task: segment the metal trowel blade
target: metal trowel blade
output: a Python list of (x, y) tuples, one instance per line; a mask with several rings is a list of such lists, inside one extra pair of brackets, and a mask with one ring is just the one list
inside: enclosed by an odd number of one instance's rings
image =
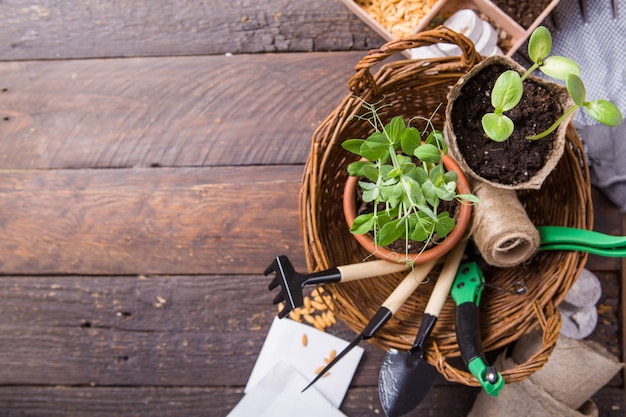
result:
[(386, 354), (379, 375), (379, 396), (384, 411), (387, 417), (399, 417), (413, 410), (430, 392), (439, 374), (435, 367), (428, 363), (423, 356), (422, 350), (401, 351), (391, 348)]

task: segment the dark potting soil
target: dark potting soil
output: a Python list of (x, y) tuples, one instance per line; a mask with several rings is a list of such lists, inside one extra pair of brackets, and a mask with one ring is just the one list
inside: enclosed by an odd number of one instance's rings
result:
[(551, 2), (551, 0), (492, 0), (492, 2), (519, 24), (526, 29), (530, 27), (543, 11)]
[(552, 148), (556, 133), (554, 132), (542, 139), (533, 141), (525, 138), (539, 133), (550, 127), (563, 112), (555, 94), (528, 79), (524, 83), (523, 99), (517, 107), (505, 113), (515, 123), (515, 131), (509, 139), (503, 142), (496, 142), (486, 137), (482, 128), (481, 121), (483, 114), (494, 111), (490, 99), (490, 93), (497, 78), (507, 68), (497, 65), (486, 68), (468, 81), (464, 86), (452, 109), (452, 122), (460, 151), (473, 171), (485, 179), (502, 184), (516, 184), (526, 181), (542, 168)]

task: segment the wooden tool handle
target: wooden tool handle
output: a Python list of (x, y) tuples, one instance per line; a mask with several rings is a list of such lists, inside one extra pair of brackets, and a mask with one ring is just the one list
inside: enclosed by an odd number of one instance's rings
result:
[(404, 263), (397, 263), (384, 260), (375, 260), (377, 261), (363, 262), (355, 264), (336, 267), (340, 271), (341, 277), (340, 282), (345, 282), (378, 276), (380, 276), (403, 271), (410, 267)]
[(388, 309), (394, 315), (404, 303), (417, 288), (425, 279), (437, 262), (437, 259), (435, 259), (416, 266), (400, 283), (392, 293), (385, 301), (382, 306)]
[(427, 305), (425, 309), (425, 313), (437, 317), (441, 311), (450, 291), (450, 289), (454, 281), (467, 244), (468, 239), (464, 237), (448, 254), (445, 263), (439, 276), (436, 283)]

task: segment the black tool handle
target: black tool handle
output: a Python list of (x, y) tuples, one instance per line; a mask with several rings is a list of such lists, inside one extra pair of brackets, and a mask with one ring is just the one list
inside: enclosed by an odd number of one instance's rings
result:
[(310, 285), (328, 283), (339, 282), (342, 277), (341, 271), (337, 268), (332, 268), (327, 270), (313, 273), (306, 275), (306, 276), (302, 283), (302, 286), (306, 285)]
[(479, 322), (479, 308), (474, 302), (466, 302), (457, 306), (456, 318), (455, 318), (458, 342), (462, 357), (466, 364), (477, 358), (484, 358), (480, 333)]
[(368, 339), (373, 337), (377, 332), (393, 315), (392, 311), (385, 307), (381, 307), (372, 318), (363, 330), (361, 334), (363, 339)]

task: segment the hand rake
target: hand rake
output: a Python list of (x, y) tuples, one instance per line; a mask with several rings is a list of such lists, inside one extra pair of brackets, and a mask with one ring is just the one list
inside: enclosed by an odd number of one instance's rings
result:
[(379, 260), (335, 267), (322, 271), (309, 274), (298, 274), (292, 265), (287, 256), (282, 255), (277, 257), (266, 269), (264, 273), (266, 276), (273, 272), (277, 273), (268, 286), (270, 291), (281, 285), (281, 289), (273, 301), (273, 305), (285, 301), (285, 307), (279, 312), (278, 317), (283, 318), (293, 309), (304, 306), (303, 293), (303, 288), (307, 285), (338, 282), (345, 282), (389, 274), (406, 270), (410, 267), (404, 263), (396, 263), (384, 260)]

